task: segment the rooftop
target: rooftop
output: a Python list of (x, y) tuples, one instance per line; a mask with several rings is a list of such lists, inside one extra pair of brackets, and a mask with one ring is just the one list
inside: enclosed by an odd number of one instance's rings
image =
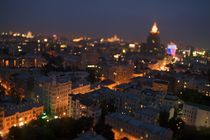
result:
[(140, 129), (142, 129), (153, 134), (158, 135), (163, 137), (171, 130), (158, 126), (154, 125), (140, 121), (135, 119), (135, 118), (125, 115), (117, 113), (112, 113), (114, 114), (107, 115), (110, 117), (117, 120), (117, 121), (127, 123), (129, 125), (136, 127)]
[(10, 103), (5, 103), (1, 104), (1, 106), (4, 110), (4, 116), (6, 117), (14, 114), (18, 112), (20, 112), (18, 113), (24, 112), (31, 109), (35, 107), (39, 107), (44, 106), (40, 103), (35, 101), (26, 101), (26, 102), (18, 104), (13, 103), (9, 102)]
[(73, 97), (72, 98), (72, 100), (77, 101), (75, 100), (79, 100), (81, 104), (86, 105), (84, 106), (89, 106), (93, 105), (93, 101), (85, 96), (86, 95), (80, 94), (73, 95), (75, 94), (69, 96)]
[(153, 82), (161, 84), (168, 84), (168, 82), (166, 81), (161, 80), (157, 79), (156, 78)]
[(150, 116), (154, 116), (154, 117), (158, 115), (159, 113), (159, 111), (153, 108), (145, 108), (141, 109), (138, 113), (137, 111), (137, 114), (142, 115)]

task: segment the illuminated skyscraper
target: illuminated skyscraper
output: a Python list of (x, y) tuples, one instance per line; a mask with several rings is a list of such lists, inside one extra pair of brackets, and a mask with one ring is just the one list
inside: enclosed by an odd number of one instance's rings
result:
[(156, 47), (157, 49), (160, 45), (160, 40), (159, 33), (160, 33), (156, 23), (156, 21), (153, 25), (151, 30), (147, 39), (147, 43), (148, 47), (152, 48), (152, 49), (156, 50)]
[(144, 52), (155, 54), (163, 54), (164, 52), (164, 48), (160, 43), (160, 38), (159, 36), (160, 32), (156, 22), (155, 21), (151, 29), (147, 38), (147, 42), (144, 44), (143, 45), (141, 50)]

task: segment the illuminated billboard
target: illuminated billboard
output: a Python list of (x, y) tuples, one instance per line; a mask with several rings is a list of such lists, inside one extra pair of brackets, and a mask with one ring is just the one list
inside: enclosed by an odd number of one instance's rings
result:
[(167, 50), (167, 54), (170, 55), (174, 56), (175, 58), (177, 47), (177, 45), (173, 43), (169, 43), (171, 44), (168, 44)]

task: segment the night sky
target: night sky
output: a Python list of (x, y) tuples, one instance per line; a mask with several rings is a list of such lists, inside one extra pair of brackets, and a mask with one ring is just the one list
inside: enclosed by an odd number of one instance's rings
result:
[(15, 31), (22, 32), (31, 31), (36, 33), (51, 34), (56, 34), (71, 37), (83, 35), (94, 37), (108, 37), (116, 34), (126, 40), (142, 42), (145, 41), (153, 22), (156, 21), (160, 29), (161, 37), (163, 43), (166, 43), (172, 40), (174, 40), (185, 45), (191, 45), (195, 47), (199, 47), (210, 48), (210, 0), (0, 0), (0, 31)]

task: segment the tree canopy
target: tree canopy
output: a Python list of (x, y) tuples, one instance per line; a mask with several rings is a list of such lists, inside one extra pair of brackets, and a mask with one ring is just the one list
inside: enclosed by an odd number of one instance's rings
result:
[(27, 125), (21, 128), (17, 127), (12, 127), (10, 130), (8, 137), (9, 140), (51, 140), (68, 139), (72, 139), (76, 138), (78, 134), (84, 131), (86, 131), (92, 128), (93, 122), (92, 118), (87, 118), (83, 117), (77, 120), (76, 120), (69, 118), (64, 118), (52, 120), (48, 122), (44, 120), (37, 120), (33, 121)]

